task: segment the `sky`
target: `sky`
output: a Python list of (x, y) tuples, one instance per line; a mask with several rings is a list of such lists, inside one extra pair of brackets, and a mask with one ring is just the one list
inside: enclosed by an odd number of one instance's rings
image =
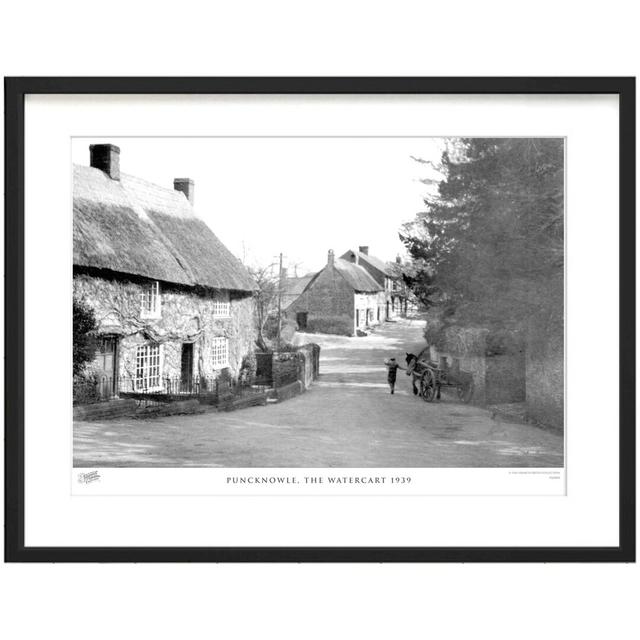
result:
[(89, 165), (89, 144), (109, 142), (121, 147), (120, 166), (122, 172), (171, 188), (175, 177), (194, 179), (195, 185), (195, 209), (226, 246), (248, 266), (265, 266), (276, 262), (280, 253), (284, 254), (283, 262), (291, 276), (319, 270), (326, 262), (329, 248), (339, 256), (349, 249), (367, 245), (371, 254), (388, 261), (406, 255), (397, 230), (423, 209), (423, 198), (433, 188), (421, 183), (419, 179), (438, 177), (427, 165), (417, 163), (411, 156), (438, 162), (444, 147), (443, 138), (374, 138), (234, 137), (158, 138), (73, 138), (72, 159), (75, 164)]

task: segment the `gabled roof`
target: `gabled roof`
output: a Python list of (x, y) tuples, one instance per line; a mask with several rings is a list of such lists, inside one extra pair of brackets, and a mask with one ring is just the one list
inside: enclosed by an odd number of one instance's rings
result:
[(122, 173), (119, 180), (113, 180), (99, 169), (75, 165), (74, 170), (73, 195), (73, 235), (74, 265), (110, 270), (178, 284), (245, 291), (254, 291), (257, 286), (244, 267), (196, 214), (184, 194)]
[(283, 284), (282, 305), (283, 303), (285, 309), (289, 307), (292, 303), (296, 301), (306, 288), (309, 283), (315, 278), (316, 274), (314, 273), (310, 273), (304, 276), (296, 278), (294, 277), (286, 278)]
[(315, 273), (311, 273), (301, 277), (290, 277), (285, 279), (283, 285), (283, 295), (290, 296), (297, 296), (301, 294), (307, 285), (315, 275)]
[(364, 292), (376, 292), (383, 289), (366, 270), (361, 266), (337, 257), (334, 261), (334, 267), (344, 278), (347, 282), (355, 291)]
[(389, 268), (389, 264), (374, 256), (355, 250), (350, 249), (341, 256), (342, 259), (349, 259), (351, 255), (357, 257), (358, 263), (365, 262), (369, 264), (381, 272), (386, 276), (391, 277), (396, 277), (394, 273)]

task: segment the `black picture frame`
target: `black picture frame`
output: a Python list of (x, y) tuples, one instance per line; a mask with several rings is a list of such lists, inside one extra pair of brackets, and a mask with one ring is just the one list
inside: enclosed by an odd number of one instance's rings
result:
[[(635, 78), (625, 77), (221, 77), (5, 77), (5, 518), (5, 561), (10, 562), (635, 562), (635, 556), (635, 127)], [(24, 499), (24, 258), (25, 254), (24, 215), (25, 135), (24, 102), (27, 94), (615, 94), (619, 97), (620, 277), (620, 348), (619, 485), (619, 545), (610, 547), (227, 547), (25, 547), (24, 535), (25, 504)]]

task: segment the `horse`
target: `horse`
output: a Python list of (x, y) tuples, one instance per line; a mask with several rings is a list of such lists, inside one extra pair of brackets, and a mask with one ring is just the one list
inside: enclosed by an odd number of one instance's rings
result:
[[(438, 379), (434, 374), (433, 367), (429, 365), (428, 361), (421, 359), (425, 349), (418, 355), (406, 352), (406, 356), (405, 361), (407, 365), (406, 375), (412, 375), (412, 386), (414, 395), (423, 395), (427, 392), (431, 397), (424, 399), (432, 400), (434, 395), (438, 401), (441, 397), (441, 385)], [(425, 378), (433, 383), (425, 385)], [(420, 389), (415, 385), (418, 380), (420, 381)]]

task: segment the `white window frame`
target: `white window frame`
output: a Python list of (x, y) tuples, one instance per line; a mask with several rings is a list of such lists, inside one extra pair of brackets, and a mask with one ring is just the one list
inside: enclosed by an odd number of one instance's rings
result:
[[(158, 391), (162, 390), (163, 351), (161, 344), (148, 343), (138, 345), (136, 352), (136, 373), (134, 386), (136, 391)], [(142, 375), (138, 374), (142, 371)]]
[(228, 318), (231, 314), (230, 299), (228, 291), (220, 291), (215, 294), (213, 302), (213, 316), (217, 318)]
[(161, 296), (159, 282), (157, 281), (153, 281), (148, 283), (143, 284), (140, 296), (141, 304), (141, 318), (146, 319), (156, 319), (161, 317)]
[(212, 338), (212, 361), (213, 369), (217, 370), (225, 368), (229, 366), (229, 339), (224, 336), (220, 336)]

